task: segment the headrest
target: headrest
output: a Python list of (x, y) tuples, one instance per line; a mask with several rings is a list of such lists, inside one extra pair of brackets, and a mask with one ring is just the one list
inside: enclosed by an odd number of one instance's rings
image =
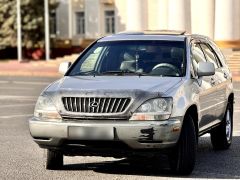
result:
[(121, 63), (120, 70), (125, 71), (135, 71), (136, 66), (136, 62), (132, 60), (130, 61), (124, 61)]
[(130, 54), (129, 52), (125, 52), (123, 56), (124, 60), (127, 61), (135, 60), (134, 55)]
[(179, 48), (172, 48), (171, 51), (171, 57), (173, 58), (182, 59), (183, 57), (183, 49)]

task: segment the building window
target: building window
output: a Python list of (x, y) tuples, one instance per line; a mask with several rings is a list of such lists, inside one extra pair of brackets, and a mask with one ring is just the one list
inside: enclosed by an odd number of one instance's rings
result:
[(76, 34), (80, 34), (81, 35), (85, 34), (85, 16), (84, 12), (76, 12)]
[(51, 35), (55, 35), (57, 31), (57, 19), (56, 12), (57, 11), (53, 10), (49, 12), (51, 13), (49, 15), (50, 27), (50, 33)]
[(105, 33), (107, 34), (111, 34), (115, 33), (115, 12), (112, 10), (109, 10), (105, 11)]

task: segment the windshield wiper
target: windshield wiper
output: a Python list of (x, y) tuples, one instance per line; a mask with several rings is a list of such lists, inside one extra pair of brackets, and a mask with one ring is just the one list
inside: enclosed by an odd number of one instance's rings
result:
[(110, 75), (112, 74), (115, 75), (113, 74), (118, 75), (123, 75), (130, 74), (134, 75), (143, 76), (148, 75), (146, 74), (141, 72), (129, 71), (107, 71), (103, 72), (100, 74), (105, 75), (109, 74)]
[(124, 71), (107, 71), (100, 73), (105, 75), (110, 74), (115, 74), (120, 75), (118, 74), (123, 75), (124, 73)]
[(94, 76), (98, 73), (94, 70), (89, 70), (91, 71), (77, 72), (73, 74), (69, 74), (72, 76), (85, 75), (93, 75)]

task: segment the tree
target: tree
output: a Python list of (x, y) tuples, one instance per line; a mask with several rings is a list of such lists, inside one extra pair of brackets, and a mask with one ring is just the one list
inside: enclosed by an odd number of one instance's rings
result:
[[(27, 49), (38, 48), (43, 48), (44, 44), (44, 0), (21, 0), (22, 32), (22, 46)], [(16, 0), (0, 0), (0, 49), (11, 47), (17, 47), (17, 28), (16, 17), (17, 19), (16, 10)], [(49, 7), (50, 11), (58, 6), (58, 0), (49, 0)]]
[(16, 4), (15, 0), (0, 0), (0, 49), (2, 49), (8, 47), (12, 47), (16, 46)]

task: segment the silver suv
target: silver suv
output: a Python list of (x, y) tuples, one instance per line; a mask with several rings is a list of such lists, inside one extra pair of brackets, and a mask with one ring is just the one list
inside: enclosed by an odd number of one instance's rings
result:
[(211, 133), (211, 141), (214, 149), (228, 149), (232, 140), (234, 95), (231, 74), (222, 53), (212, 40), (204, 36), (186, 34), (182, 32), (166, 31), (147, 31), (132, 33), (122, 33), (101, 38), (96, 41), (85, 50), (73, 64), (65, 62), (60, 65), (59, 70), (65, 76), (49, 85), (41, 94), (36, 104), (34, 115), (29, 121), (30, 132), (35, 142), (42, 148), (47, 148), (47, 156), (46, 169), (60, 169), (63, 165), (63, 156), (106, 156), (119, 157), (152, 156), (156, 157), (160, 154), (166, 154), (169, 158), (169, 163), (171, 170), (182, 175), (190, 174), (194, 168), (198, 137), (206, 133)]

